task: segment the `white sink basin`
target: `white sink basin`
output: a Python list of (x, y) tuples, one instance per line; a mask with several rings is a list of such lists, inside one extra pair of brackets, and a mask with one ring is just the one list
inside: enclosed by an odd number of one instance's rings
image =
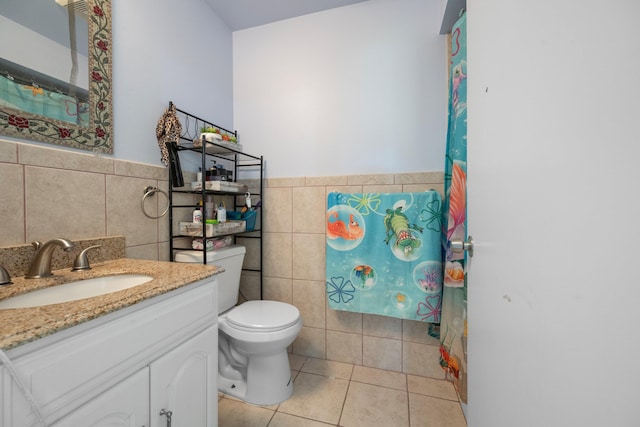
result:
[(137, 274), (126, 274), (124, 275), (117, 275), (100, 277), (72, 282), (37, 290), (19, 295), (0, 301), (0, 309), (36, 307), (66, 302), (103, 295), (130, 288), (153, 280), (152, 276)]

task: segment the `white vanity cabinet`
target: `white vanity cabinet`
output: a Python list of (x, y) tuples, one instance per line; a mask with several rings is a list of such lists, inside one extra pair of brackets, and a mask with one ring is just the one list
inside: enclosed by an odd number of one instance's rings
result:
[(54, 423), (51, 427), (76, 427), (80, 426), (93, 427), (130, 427), (147, 426), (149, 418), (149, 368), (144, 368), (79, 408), (58, 422)]
[[(217, 427), (217, 286), (215, 276), (87, 322), (13, 349), (7, 352), (21, 380), (33, 396), (43, 416), (51, 427), (164, 427), (169, 425), (167, 415), (170, 411), (172, 426)], [(41, 425), (28, 401), (10, 376), (5, 366), (0, 369), (0, 401), (2, 408), (0, 427), (35, 427)]]

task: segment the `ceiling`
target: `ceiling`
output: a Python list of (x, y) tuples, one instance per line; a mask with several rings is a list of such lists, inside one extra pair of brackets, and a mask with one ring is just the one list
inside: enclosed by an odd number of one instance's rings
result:
[(286, 19), (361, 2), (367, 0), (205, 0), (211, 6), (215, 12), (229, 27), (233, 31), (240, 30), (270, 23)]

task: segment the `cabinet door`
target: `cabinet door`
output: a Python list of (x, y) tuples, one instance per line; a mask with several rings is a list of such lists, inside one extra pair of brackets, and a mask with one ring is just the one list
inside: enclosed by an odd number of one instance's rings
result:
[(149, 391), (148, 387), (149, 381), (149, 368), (144, 368), (62, 419), (51, 427), (142, 427), (149, 425)]
[(172, 350), (150, 365), (151, 385), (151, 427), (164, 427), (168, 426), (166, 415), (159, 415), (170, 411), (172, 426), (205, 427), (217, 427), (217, 326), (214, 325)]

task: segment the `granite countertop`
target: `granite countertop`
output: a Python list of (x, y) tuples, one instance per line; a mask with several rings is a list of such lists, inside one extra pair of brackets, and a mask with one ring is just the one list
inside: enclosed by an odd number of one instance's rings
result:
[(103, 276), (125, 274), (146, 274), (155, 278), (149, 282), (127, 289), (95, 297), (62, 303), (30, 308), (8, 309), (0, 309), (0, 349), (7, 350), (126, 307), (147, 299), (160, 295), (219, 273), (223, 270), (211, 265), (167, 262), (121, 258), (91, 265), (91, 270), (72, 272), (70, 268), (54, 271), (52, 277), (41, 279), (26, 279), (22, 277), (12, 277), (13, 285), (0, 286), (0, 301), (25, 292), (69, 282)]

